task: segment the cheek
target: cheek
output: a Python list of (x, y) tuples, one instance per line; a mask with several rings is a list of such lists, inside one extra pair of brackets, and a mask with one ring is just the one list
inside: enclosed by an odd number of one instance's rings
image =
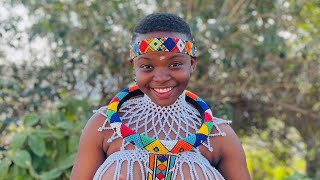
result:
[(190, 77), (190, 73), (185, 71), (182, 72), (178, 74), (175, 74), (175, 79), (181, 83), (182, 84), (188, 84)]
[(189, 66), (188, 66), (186, 67), (185, 67), (182, 74), (181, 75), (181, 79), (189, 80), (191, 76), (191, 70)]
[(147, 86), (150, 80), (149, 79), (147, 75), (141, 72), (137, 71), (135, 71), (135, 79), (136, 83), (139, 87), (141, 90), (146, 86)]
[(146, 77), (145, 73), (146, 74), (144, 71), (140, 70), (135, 70), (135, 75), (137, 78), (141, 78)]
[(135, 68), (134, 71), (134, 75), (136, 80), (140, 79), (142, 77), (140, 72)]

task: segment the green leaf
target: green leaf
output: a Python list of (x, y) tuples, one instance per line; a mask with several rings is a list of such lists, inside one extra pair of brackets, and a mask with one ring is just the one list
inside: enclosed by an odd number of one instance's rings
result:
[(26, 126), (30, 127), (37, 123), (39, 120), (40, 119), (39, 116), (33, 113), (28, 113), (30, 114), (25, 115), (23, 119), (23, 124)]
[(68, 146), (69, 152), (76, 152), (77, 150), (79, 141), (79, 137), (77, 136), (71, 136), (68, 141)]
[(16, 165), (12, 165), (9, 169), (9, 176), (8, 176), (9, 178), (7, 179), (21, 180), (28, 179), (28, 175), (30, 178), (30, 176), (31, 175), (27, 174), (27, 171), (29, 174), (28, 170), (29, 169), (23, 168), (22, 168)]
[(29, 168), (27, 167), (31, 165), (31, 157), (29, 153), (30, 152), (28, 152), (24, 150), (21, 150), (17, 151), (9, 153), (9, 157), (14, 163), (15, 164), (20, 167), (25, 168)]
[(27, 134), (21, 133), (17, 134), (15, 134), (11, 140), (10, 143), (10, 149), (20, 149), (25, 141), (27, 136), (25, 135)]
[(69, 169), (64, 171), (64, 174), (69, 180), (71, 175), (71, 170), (73, 169)]
[(37, 136), (42, 138), (46, 138), (48, 136), (49, 132), (47, 130), (41, 129), (35, 129), (33, 132), (33, 134)]
[(53, 130), (51, 133), (53, 137), (54, 137), (58, 139), (63, 139), (65, 135), (65, 132), (60, 130)]
[(73, 165), (76, 158), (76, 153), (74, 153), (68, 156), (68, 157), (63, 159), (58, 163), (58, 167), (60, 170), (64, 170), (67, 169)]
[(40, 137), (37, 136), (33, 134), (30, 134), (28, 138), (28, 144), (31, 149), (36, 155), (41, 157), (41, 155), (42, 157), (45, 151), (45, 144), (44, 140)]
[(68, 121), (64, 121), (62, 122), (61, 122), (57, 124), (56, 123), (56, 127), (67, 130), (69, 130), (73, 128), (74, 128), (74, 127), (73, 123), (72, 123)]
[(40, 176), (40, 178), (41, 180), (54, 179), (58, 178), (62, 173), (62, 171), (56, 168), (54, 169), (53, 169), (47, 172), (42, 173)]
[(11, 160), (7, 159), (9, 158), (3, 158), (5, 159), (0, 159), (0, 177), (6, 177), (8, 173), (9, 166), (11, 165)]
[(294, 174), (286, 178), (286, 180), (312, 180), (312, 179), (307, 177), (304, 175), (297, 172), (294, 173)]
[(77, 120), (76, 119), (77, 117), (74, 112), (70, 111), (68, 111), (64, 114), (66, 114), (66, 118), (71, 121)]

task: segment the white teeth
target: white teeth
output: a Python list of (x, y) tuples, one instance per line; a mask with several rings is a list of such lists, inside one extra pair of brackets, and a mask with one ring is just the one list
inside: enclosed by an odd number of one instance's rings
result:
[(173, 89), (173, 87), (170, 87), (166, 88), (154, 88), (155, 91), (159, 93), (164, 93), (168, 92)]

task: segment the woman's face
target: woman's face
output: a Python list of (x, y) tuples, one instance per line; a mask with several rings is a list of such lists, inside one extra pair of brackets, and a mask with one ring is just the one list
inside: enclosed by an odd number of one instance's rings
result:
[[(179, 53), (168, 52), (158, 51), (160, 52), (154, 51), (156, 52), (149, 52), (145, 54), (137, 56), (133, 61), (134, 68), (136, 77), (136, 82), (142, 92), (146, 94), (153, 102), (160, 106), (167, 106), (173, 104), (185, 89), (186, 89), (191, 73), (194, 69), (196, 65), (196, 59), (188, 55)], [(187, 38), (184, 34), (171, 32), (151, 32), (153, 33), (141, 34), (137, 36), (135, 42), (138, 42), (142, 40), (157, 37), (169, 37), (178, 38), (183, 40), (187, 40)]]

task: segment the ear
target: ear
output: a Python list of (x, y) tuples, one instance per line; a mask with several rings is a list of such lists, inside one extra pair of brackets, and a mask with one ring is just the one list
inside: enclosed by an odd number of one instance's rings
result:
[(196, 69), (197, 63), (197, 57), (191, 57), (191, 72), (192, 72)]
[(133, 59), (130, 58), (129, 60), (133, 68), (134, 65), (134, 63)]

